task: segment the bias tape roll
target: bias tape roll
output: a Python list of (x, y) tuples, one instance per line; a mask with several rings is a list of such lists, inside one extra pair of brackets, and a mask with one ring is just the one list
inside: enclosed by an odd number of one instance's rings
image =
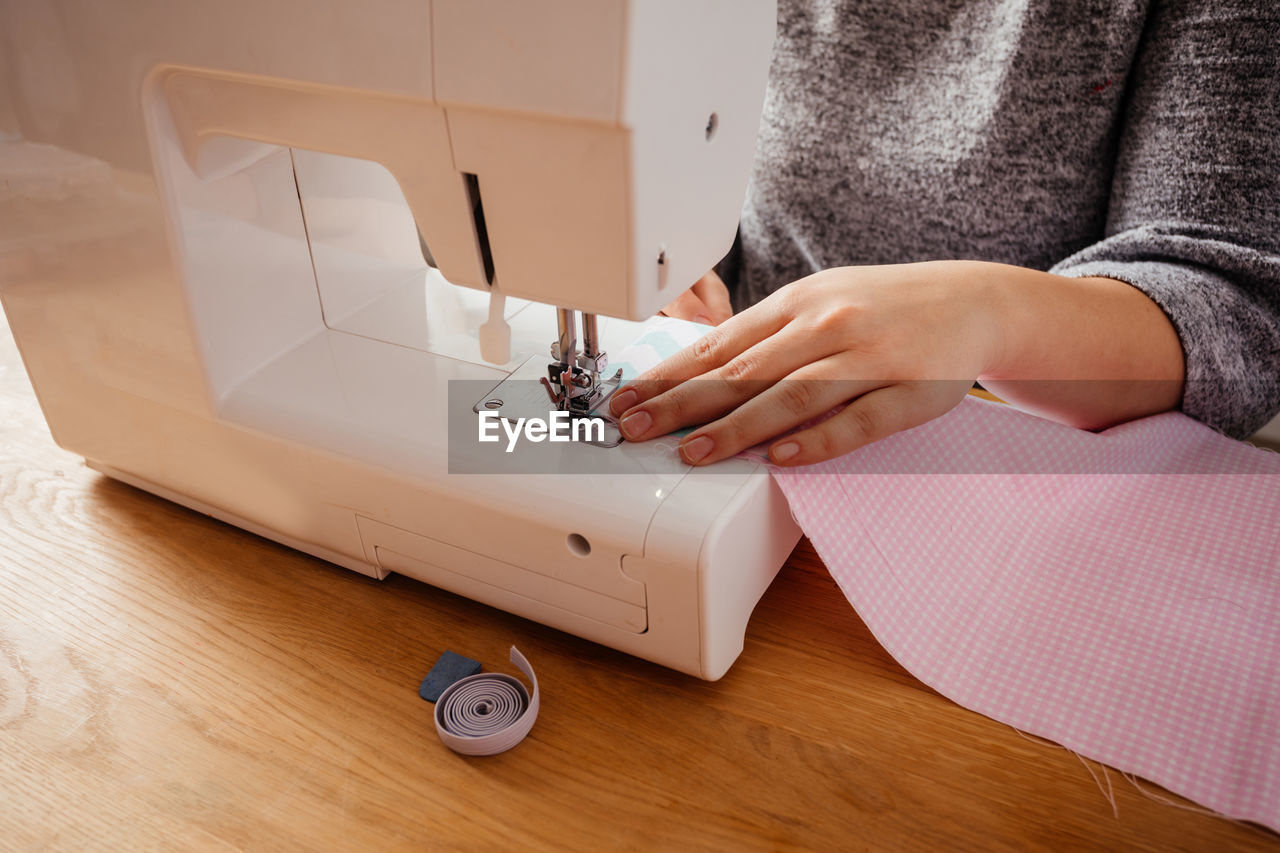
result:
[(510, 675), (498, 673), (481, 673), (464, 678), (454, 683), (443, 692), (436, 703), (434, 716), (438, 734), (443, 743), (456, 752), (467, 755), (493, 755), (509, 750), (523, 740), (533, 726), (539, 712), (539, 696), (537, 679), (527, 659), (513, 646), (510, 651), (510, 661), (532, 681), (532, 698), (522, 682)]

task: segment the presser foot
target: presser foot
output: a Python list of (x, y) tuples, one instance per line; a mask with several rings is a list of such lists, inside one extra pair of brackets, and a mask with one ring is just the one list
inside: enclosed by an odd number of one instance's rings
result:
[[(547, 367), (547, 376), (541, 378), (540, 383), (546, 392), (549, 403), (559, 410), (567, 411), (574, 416), (588, 417), (610, 398), (620, 385), (622, 372), (618, 370), (611, 378), (600, 379), (597, 374), (578, 368), (567, 368), (563, 363), (553, 362)], [(608, 417), (601, 414), (593, 416)]]
[(565, 398), (549, 377), (556, 371), (563, 371), (564, 365), (557, 361), (548, 362), (545, 358), (534, 356), (522, 364), (506, 378), (493, 387), (473, 407), (474, 413), (493, 412), (504, 420), (516, 422), (523, 418), (546, 419), (550, 411), (567, 411), (571, 417), (598, 418), (605, 422), (603, 440), (585, 440), (581, 442), (604, 448), (615, 448), (624, 441), (615, 419), (608, 414), (606, 403), (621, 384), (621, 369), (608, 378), (596, 380), (593, 388), (582, 388), (582, 393)]

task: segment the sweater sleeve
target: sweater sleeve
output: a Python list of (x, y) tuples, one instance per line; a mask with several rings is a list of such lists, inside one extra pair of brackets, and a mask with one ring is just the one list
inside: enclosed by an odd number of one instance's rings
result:
[(1141, 290), (1167, 314), (1181, 340), (1188, 376), (1181, 407), (1185, 413), (1236, 438), (1250, 435), (1280, 409), (1280, 4), (1245, 1), (1168, 0), (1154, 3), (1129, 78), (1104, 239), (1062, 261), (1050, 271), (1065, 276), (1104, 276), (1124, 281)]

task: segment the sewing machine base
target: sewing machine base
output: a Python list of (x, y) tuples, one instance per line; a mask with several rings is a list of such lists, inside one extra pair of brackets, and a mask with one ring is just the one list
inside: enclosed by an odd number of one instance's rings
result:
[[(740, 653), (747, 619), (800, 536), (780, 493), (768, 476), (717, 476), (717, 488), (725, 502), (722, 524), (709, 531), (695, 566), (668, 562), (661, 551), (678, 549), (697, 513), (683, 501), (673, 501), (658, 523), (653, 556), (624, 555), (618, 564), (630, 594), (605, 594), (511, 563), (362, 515), (354, 516), (363, 558), (266, 526), (255, 520), (96, 461), (86, 460), (88, 466), (110, 477), (242, 529), (378, 580), (395, 572), (710, 681), (720, 678)], [(572, 532), (560, 540), (568, 545), (562, 561), (587, 558), (591, 546), (587, 537)]]

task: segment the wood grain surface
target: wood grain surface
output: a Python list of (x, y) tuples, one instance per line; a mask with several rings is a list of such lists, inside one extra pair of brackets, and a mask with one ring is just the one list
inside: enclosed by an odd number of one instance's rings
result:
[[(1280, 849), (1275, 834), (1151, 800), (1116, 773), (958, 707), (909, 676), (876, 643), (805, 543), (799, 547), (753, 616), (741, 658), (720, 683), (704, 683), (403, 578), (376, 583), (102, 477), (52, 443), (6, 327), (0, 326), (0, 849), (705, 849), (996, 850), (1105, 848), (1159, 850)], [(457, 757), (439, 742), (417, 684), (443, 649), (453, 649), (503, 672), (512, 642), (529, 656), (543, 688), (542, 712), (528, 740), (507, 754), (482, 760)], [(1102, 792), (1110, 783), (1116, 812)]]

